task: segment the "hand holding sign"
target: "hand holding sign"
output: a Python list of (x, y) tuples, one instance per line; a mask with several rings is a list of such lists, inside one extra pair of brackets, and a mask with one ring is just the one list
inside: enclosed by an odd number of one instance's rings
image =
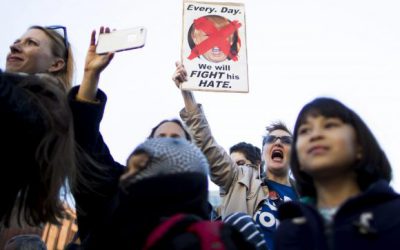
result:
[(172, 79), (175, 83), (178, 88), (181, 88), (181, 84), (186, 81), (187, 81), (187, 72), (185, 68), (184, 69), (184, 65), (177, 61), (175, 64), (176, 65), (176, 69), (173, 75)]

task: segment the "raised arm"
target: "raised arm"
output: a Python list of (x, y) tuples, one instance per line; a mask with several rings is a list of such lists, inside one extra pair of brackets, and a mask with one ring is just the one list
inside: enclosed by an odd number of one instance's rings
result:
[[(118, 168), (123, 167), (114, 161), (109, 151), (107, 146), (104, 142), (99, 129), (107, 99), (105, 93), (98, 89), (98, 86), (101, 73), (110, 63), (115, 53), (110, 53), (103, 55), (96, 54), (96, 31), (94, 30), (91, 34), (90, 44), (86, 56), (83, 80), (81, 85), (72, 89), (69, 94), (69, 100), (74, 118), (75, 132), (75, 136), (78, 143), (85, 151), (95, 159), (106, 165), (116, 165)], [(100, 34), (110, 32), (109, 28), (100, 27)]]
[(179, 62), (175, 62), (176, 68), (176, 70), (173, 75), (172, 79), (175, 83), (177, 87), (181, 89), (181, 93), (183, 98), (186, 112), (192, 112), (196, 110), (198, 104), (197, 104), (192, 91), (184, 90), (182, 90), (181, 85), (183, 82), (187, 81), (187, 72), (183, 64)]
[[(223, 192), (227, 193), (235, 177), (238, 173), (238, 166), (232, 160), (226, 151), (217, 143), (212, 135), (210, 127), (202, 108), (201, 104), (196, 103), (193, 92), (181, 89), (182, 96), (184, 101), (185, 107), (180, 113), (181, 118), (185, 122), (191, 133), (194, 139), (194, 143), (200, 148), (207, 158), (209, 162), (211, 179), (215, 184), (221, 187)], [(178, 88), (181, 88), (182, 83), (187, 80), (187, 73), (184, 67), (181, 63), (177, 62), (176, 65), (176, 70), (173, 75), (173, 80)]]
[[(98, 87), (101, 72), (108, 66), (114, 55), (113, 53), (102, 55), (96, 54), (96, 32), (92, 31), (89, 48), (86, 57), (84, 75), (82, 83), (80, 86), (72, 88), (69, 94), (69, 102), (74, 118), (75, 137), (78, 144), (95, 162), (89, 161), (80, 169), (80, 173), (83, 178), (78, 184), (80, 192), (74, 194), (78, 208), (78, 221), (80, 236), (83, 242), (92, 242), (86, 244), (91, 244), (94, 242), (89, 240), (94, 235), (101, 234), (101, 230), (108, 222), (109, 216), (115, 203), (114, 199), (118, 189), (119, 179), (125, 169), (124, 166), (114, 160), (100, 132), (100, 125), (105, 107), (106, 101), (106, 95)], [(101, 27), (99, 33), (108, 33), (110, 29)]]
[[(109, 53), (104, 55), (100, 55), (96, 54), (96, 32), (97, 31), (93, 30), (91, 36), (90, 45), (86, 56), (84, 72), (83, 80), (76, 96), (78, 100), (87, 101), (95, 101), (97, 93), (99, 80), (101, 72), (106, 68), (114, 57), (114, 53)], [(102, 27), (100, 29), (100, 34), (106, 33), (110, 33), (110, 29)]]

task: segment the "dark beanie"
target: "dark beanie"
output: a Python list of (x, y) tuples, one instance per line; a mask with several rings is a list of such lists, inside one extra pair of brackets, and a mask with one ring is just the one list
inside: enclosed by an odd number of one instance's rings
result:
[(111, 228), (116, 241), (120, 247), (129, 247), (129, 249), (139, 249), (152, 229), (165, 219), (172, 215), (179, 213), (193, 214), (201, 217), (205, 219), (209, 218), (208, 193), (208, 163), (202, 152), (193, 144), (183, 139), (167, 138), (158, 138), (154, 139), (149, 139), (137, 147), (132, 154), (145, 153), (149, 155), (149, 163), (141, 170), (121, 183), (119, 199), (117, 205), (113, 218), (113, 224)]

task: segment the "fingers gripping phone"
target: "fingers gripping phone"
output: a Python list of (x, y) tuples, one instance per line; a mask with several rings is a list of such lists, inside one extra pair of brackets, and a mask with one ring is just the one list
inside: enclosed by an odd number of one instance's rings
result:
[(99, 35), (96, 50), (96, 54), (105, 54), (109, 52), (117, 52), (134, 49), (141, 48), (145, 45), (146, 33), (146, 27), (136, 27), (134, 28), (126, 29), (122, 30), (118, 30), (108, 33), (103, 33)]

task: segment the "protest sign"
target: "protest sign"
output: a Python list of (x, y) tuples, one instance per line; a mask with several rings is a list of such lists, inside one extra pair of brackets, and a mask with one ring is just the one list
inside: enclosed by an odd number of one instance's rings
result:
[(191, 90), (216, 91), (231, 92), (248, 92), (247, 53), (245, 15), (244, 5), (240, 3), (205, 2), (183, 1), (183, 23), (181, 59), (188, 73), (188, 81), (182, 84), (182, 89)]

